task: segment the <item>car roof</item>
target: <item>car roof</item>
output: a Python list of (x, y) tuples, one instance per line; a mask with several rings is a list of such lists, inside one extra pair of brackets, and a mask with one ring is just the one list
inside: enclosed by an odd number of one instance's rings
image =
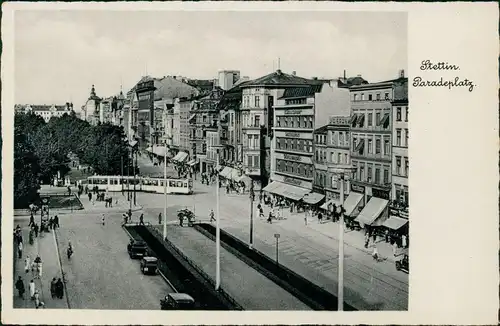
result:
[(146, 243), (144, 241), (140, 240), (133, 240), (133, 244), (135, 245), (137, 244), (141, 245), (145, 245)]
[(145, 257), (142, 259), (149, 262), (156, 261), (157, 261), (157, 258), (155, 257)]
[(166, 296), (169, 296), (173, 299), (177, 301), (193, 301), (194, 303), (194, 299), (189, 295), (185, 293), (170, 293)]

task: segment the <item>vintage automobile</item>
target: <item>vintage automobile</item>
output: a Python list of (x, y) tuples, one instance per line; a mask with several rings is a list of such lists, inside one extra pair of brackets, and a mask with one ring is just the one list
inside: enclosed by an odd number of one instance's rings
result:
[(145, 242), (136, 240), (131, 240), (129, 244), (127, 246), (127, 250), (129, 255), (131, 259), (143, 257), (147, 255), (147, 246)]
[(195, 302), (193, 298), (189, 295), (184, 293), (168, 293), (160, 302), (161, 310), (195, 310)]
[(177, 215), (179, 219), (180, 226), (183, 226), (185, 221), (187, 221), (188, 226), (192, 226), (195, 221), (195, 215), (191, 210), (187, 209), (183, 209), (179, 210)]
[(407, 254), (405, 254), (401, 260), (397, 261), (396, 260), (395, 266), (396, 264), (396, 268), (399, 272), (399, 270), (404, 271), (408, 273), (409, 271), (409, 258)]
[(153, 275), (157, 274), (158, 270), (158, 259), (154, 257), (143, 257), (140, 264), (141, 272), (146, 275), (146, 274)]

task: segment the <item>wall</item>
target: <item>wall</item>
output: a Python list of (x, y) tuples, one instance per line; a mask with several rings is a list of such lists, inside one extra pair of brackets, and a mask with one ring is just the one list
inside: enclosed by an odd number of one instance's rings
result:
[(319, 128), (328, 124), (330, 116), (346, 116), (350, 115), (350, 94), (348, 89), (337, 87), (336, 83), (332, 82), (333, 83), (325, 83), (322, 88), (321, 92), (316, 93), (314, 102), (315, 104), (315, 128)]

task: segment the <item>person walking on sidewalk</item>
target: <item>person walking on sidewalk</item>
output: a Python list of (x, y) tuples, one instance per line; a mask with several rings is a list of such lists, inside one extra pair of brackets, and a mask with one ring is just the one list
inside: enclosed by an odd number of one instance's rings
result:
[(18, 280), (16, 282), (15, 286), (18, 291), (18, 293), (20, 298), (24, 299), (25, 288), (24, 283), (21, 276), (19, 276)]
[(58, 279), (55, 286), (56, 290), (56, 294), (57, 298), (62, 299), (64, 294), (64, 288), (63, 283), (61, 279), (62, 278), (58, 278)]
[(33, 212), (31, 212), (29, 225), (27, 226), (31, 227), (35, 225), (34, 216), (33, 217)]
[(23, 247), (23, 243), (21, 240), (18, 244), (18, 256), (20, 260), (22, 257)]
[(402, 246), (403, 248), (407, 248), (407, 236), (403, 234), (402, 237)]
[(33, 279), (32, 278), (29, 284), (29, 291), (30, 299), (33, 300), (34, 300), (35, 292), (36, 291), (35, 284)]
[(56, 214), (53, 221), (53, 227), (54, 231), (55, 229), (60, 227), (59, 222), (59, 218)]
[(139, 220), (139, 225), (144, 225), (144, 218), (143, 214), (141, 214)]
[(30, 258), (28, 254), (27, 257), (25, 259), (25, 273), (27, 274), (29, 272), (30, 268)]
[(54, 277), (51, 282), (50, 285), (51, 297), (54, 298), (56, 297), (56, 286), (57, 282), (55, 277)]
[(270, 211), (268, 217), (267, 222), (270, 224), (272, 224), (272, 211)]
[(210, 220), (210, 224), (212, 221), (216, 221), (215, 217), (214, 219), (214, 214), (213, 209), (211, 209), (209, 214)]
[(158, 224), (160, 224), (161, 226), (162, 222), (162, 213), (160, 212), (158, 216)]

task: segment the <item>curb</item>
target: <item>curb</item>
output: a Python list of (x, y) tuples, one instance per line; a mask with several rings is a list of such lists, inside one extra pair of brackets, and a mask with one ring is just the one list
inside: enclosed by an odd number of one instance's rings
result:
[(52, 230), (53, 235), (57, 245), (56, 251), (57, 251), (58, 260), (60, 267), (63, 284), (65, 294), (66, 302), (69, 310), (71, 307), (69, 300), (68, 292), (66, 284), (67, 281), (65, 275), (62, 265), (61, 255), (60, 254), (59, 247), (59, 243), (57, 235), (56, 230)]

